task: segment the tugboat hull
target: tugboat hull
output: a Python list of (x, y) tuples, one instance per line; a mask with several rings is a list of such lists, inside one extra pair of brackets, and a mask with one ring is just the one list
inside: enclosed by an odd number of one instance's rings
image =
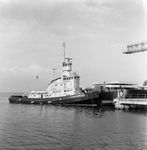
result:
[(101, 104), (101, 100), (99, 98), (99, 92), (89, 92), (91, 93), (86, 93), (83, 95), (76, 95), (60, 97), (44, 98), (29, 98), (26, 96), (17, 95), (13, 95), (9, 98), (9, 102), (11, 103), (15, 103), (30, 104), (52, 104), (59, 105), (57, 104), (70, 105), (95, 105), (100, 106)]

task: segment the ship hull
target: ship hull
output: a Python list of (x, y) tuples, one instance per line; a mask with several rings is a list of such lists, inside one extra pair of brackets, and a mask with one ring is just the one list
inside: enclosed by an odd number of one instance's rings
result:
[[(147, 98), (144, 96), (147, 96), (147, 90), (141, 89), (124, 89), (122, 90), (123, 94), (123, 97), (126, 98), (131, 98), (129, 97), (133, 98), (137, 98), (135, 99), (141, 98), (145, 98), (143, 97)], [(102, 104), (113, 104), (113, 101), (116, 97), (117, 99), (118, 94), (118, 90), (113, 90), (115, 91), (104, 91), (100, 93), (99, 99), (100, 99), (102, 100)]]
[(60, 97), (44, 98), (29, 98), (26, 96), (22, 96), (18, 95), (20, 96), (14, 95), (10, 96), (9, 101), (10, 103), (14, 103), (29, 104), (51, 104), (56, 105), (60, 104), (67, 105), (95, 105), (100, 106), (101, 104), (101, 100), (99, 98), (99, 93), (97, 92), (89, 92), (91, 93), (86, 93), (83, 95), (76, 95)]
[(107, 105), (112, 104), (113, 104), (113, 99), (117, 97), (117, 92), (119, 91), (116, 90), (112, 90), (114, 91), (101, 91), (100, 94), (99, 99), (102, 100), (102, 104), (106, 105), (109, 104)]
[(127, 98), (138, 99), (144, 98), (145, 100), (147, 97), (147, 90), (141, 89), (124, 89), (123, 92), (123, 97), (127, 99)]

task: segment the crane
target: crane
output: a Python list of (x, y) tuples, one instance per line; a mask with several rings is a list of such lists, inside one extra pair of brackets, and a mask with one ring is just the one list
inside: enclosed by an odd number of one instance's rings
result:
[[(131, 54), (141, 52), (147, 51), (147, 40), (144, 41), (140, 43), (129, 45), (127, 47), (127, 51), (122, 52), (125, 54)], [(147, 86), (147, 79), (145, 82), (144, 80), (143, 86)]]
[(129, 45), (127, 47), (127, 51), (122, 52), (125, 54), (131, 54), (141, 52), (147, 51), (147, 40), (145, 41), (144, 41), (140, 43)]

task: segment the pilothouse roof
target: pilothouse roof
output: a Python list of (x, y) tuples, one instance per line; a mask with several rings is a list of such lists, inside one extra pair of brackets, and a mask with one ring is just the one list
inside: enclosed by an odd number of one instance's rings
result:
[(121, 85), (119, 86), (124, 85), (137, 85), (137, 83), (129, 82), (115, 81), (111, 82), (107, 82), (101, 83), (93, 83), (93, 85)]

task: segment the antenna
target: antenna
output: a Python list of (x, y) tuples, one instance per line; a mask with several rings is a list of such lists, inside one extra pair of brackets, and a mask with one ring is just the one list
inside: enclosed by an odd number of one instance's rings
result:
[(63, 43), (64, 51), (64, 56), (63, 54), (64, 61), (65, 63), (65, 43)]

